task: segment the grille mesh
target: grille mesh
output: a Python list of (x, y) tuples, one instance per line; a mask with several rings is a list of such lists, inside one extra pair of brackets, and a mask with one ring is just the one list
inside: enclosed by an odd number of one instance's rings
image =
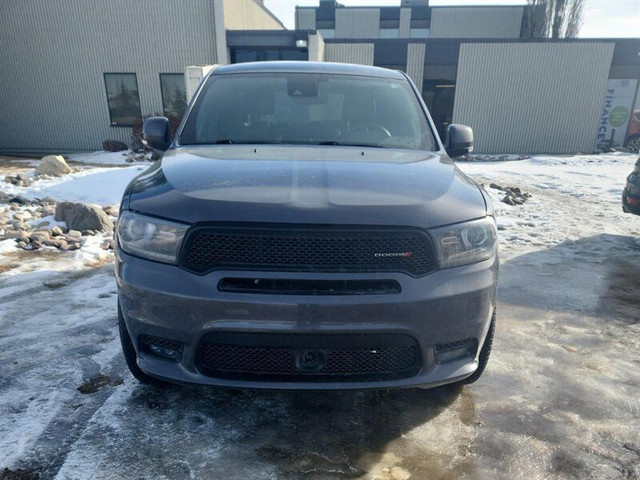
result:
[[(182, 266), (199, 274), (218, 269), (239, 269), (256, 270), (356, 272), (397, 271), (420, 277), (434, 270), (436, 265), (430, 242), (425, 233), (415, 230), (364, 230), (305, 228), (260, 228), (256, 229), (236, 228), (207, 228), (196, 229), (188, 236), (181, 259)], [(387, 254), (403, 254), (407, 256), (383, 256)]]
[[(230, 377), (265, 376), (288, 377), (287, 380), (318, 380), (322, 379), (337, 380), (346, 377), (353, 380), (363, 379), (393, 377), (393, 378), (412, 376), (419, 366), (419, 354), (417, 344), (413, 341), (403, 345), (382, 345), (378, 347), (366, 347), (359, 345), (353, 347), (341, 346), (326, 346), (314, 349), (300, 348), (294, 345), (287, 346), (248, 345), (215, 343), (205, 340), (199, 348), (198, 363), (209, 374), (213, 376)], [(322, 361), (320, 367), (312, 371), (305, 370), (297, 362), (295, 357), (308, 350), (321, 352)]]

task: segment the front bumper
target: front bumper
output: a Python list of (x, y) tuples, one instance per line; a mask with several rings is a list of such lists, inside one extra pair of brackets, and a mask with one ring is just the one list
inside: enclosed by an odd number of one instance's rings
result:
[[(498, 257), (477, 264), (439, 271), (421, 278), (415, 278), (399, 273), (350, 274), (217, 271), (201, 276), (190, 273), (178, 267), (149, 261), (130, 256), (119, 250), (116, 259), (116, 271), (119, 300), (127, 328), (137, 351), (139, 367), (149, 375), (180, 383), (195, 383), (234, 387), (297, 389), (353, 389), (411, 387), (432, 387), (460, 380), (471, 375), (478, 366), (478, 353), (484, 342), (495, 307), (498, 266)], [(289, 334), (404, 334), (416, 339), (421, 358), (420, 372), (407, 378), (359, 381), (300, 381), (282, 380), (272, 381), (220, 378), (204, 374), (197, 366), (196, 356), (200, 342), (205, 335), (222, 332), (272, 333)], [(326, 280), (395, 280), (401, 285), (401, 293), (381, 295), (284, 295), (220, 292), (217, 287), (220, 279), (230, 277)], [(172, 363), (140, 352), (137, 340), (142, 334), (178, 341), (184, 346), (180, 361)], [(440, 364), (436, 362), (434, 346), (469, 338), (477, 340), (475, 356)]]

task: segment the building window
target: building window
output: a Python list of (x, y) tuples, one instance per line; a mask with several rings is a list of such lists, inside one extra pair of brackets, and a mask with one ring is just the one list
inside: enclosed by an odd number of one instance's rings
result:
[(104, 77), (107, 99), (110, 115), (110, 126), (123, 126), (130, 127), (141, 121), (141, 114), (138, 85), (135, 73), (105, 73)]
[(428, 28), (411, 28), (410, 31), (410, 38), (428, 38), (430, 34), (430, 29)]
[(380, 38), (399, 38), (399, 29), (397, 28), (381, 28), (380, 31)]
[(455, 96), (456, 81), (449, 79), (429, 79), (423, 81), (423, 98), (430, 112), (439, 134), (443, 142), (446, 137), (447, 128), (452, 122), (452, 118)]
[(231, 50), (231, 63), (238, 63), (258, 61), (291, 60), (299, 60), (304, 61), (308, 60), (308, 50), (304, 49), (282, 48), (255, 48), (251, 49), (245, 48), (235, 48)]
[(160, 81), (163, 110), (164, 114), (170, 121), (170, 125), (177, 127), (187, 106), (186, 97), (186, 90), (184, 74), (172, 74), (160, 74)]

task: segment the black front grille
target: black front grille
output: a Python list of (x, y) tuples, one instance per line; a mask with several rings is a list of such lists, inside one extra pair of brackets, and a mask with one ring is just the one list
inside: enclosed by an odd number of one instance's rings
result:
[(422, 276), (435, 270), (436, 265), (430, 240), (426, 233), (416, 229), (372, 229), (304, 227), (297, 228), (287, 227), (199, 227), (190, 232), (186, 239), (180, 260), (181, 266), (196, 273), (206, 273), (214, 270), (225, 269), (295, 271), (354, 272), (377, 272), (390, 271), (403, 272), (415, 276)]
[[(393, 335), (370, 334), (365, 335), (345, 334), (326, 335), (226, 333), (208, 335), (200, 345), (197, 357), (198, 366), (205, 374), (221, 378), (296, 381), (357, 381), (405, 378), (415, 375), (420, 367), (419, 349), (414, 339), (404, 335)], [(304, 361), (310, 354), (311, 362)]]

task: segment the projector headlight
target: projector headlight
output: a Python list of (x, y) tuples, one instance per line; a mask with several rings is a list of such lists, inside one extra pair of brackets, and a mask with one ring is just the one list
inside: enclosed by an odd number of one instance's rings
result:
[(475, 263), (492, 258), (497, 253), (497, 230), (494, 218), (489, 216), (483, 219), (430, 230), (436, 247), (440, 268), (450, 268)]
[(173, 264), (177, 264), (177, 258), (185, 233), (189, 226), (138, 214), (128, 211), (123, 211), (119, 217), (117, 227), (118, 242), (123, 251), (129, 254), (155, 261)]

